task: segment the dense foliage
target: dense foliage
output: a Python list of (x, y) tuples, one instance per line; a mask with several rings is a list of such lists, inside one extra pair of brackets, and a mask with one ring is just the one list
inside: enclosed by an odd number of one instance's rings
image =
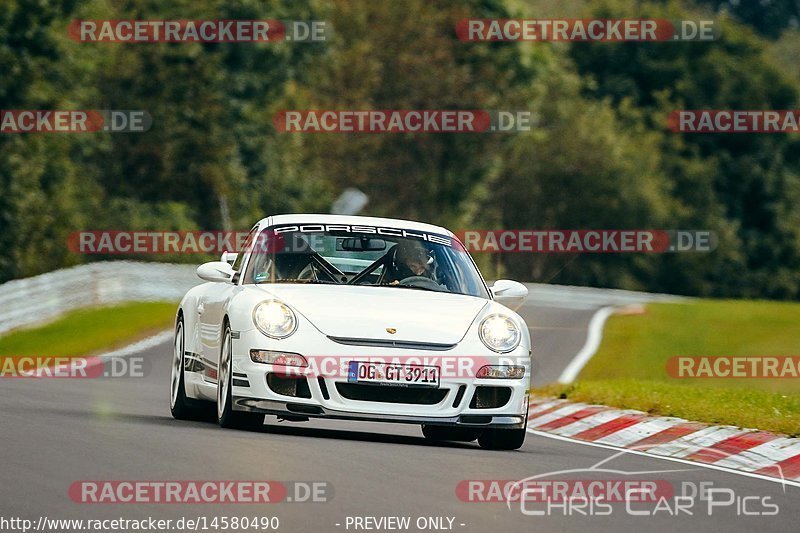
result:
[[(525, 280), (616, 287), (699, 295), (796, 299), (800, 296), (800, 153), (796, 136), (780, 134), (678, 134), (667, 129), (666, 114), (675, 109), (792, 109), (798, 106), (796, 6), (791, 2), (759, 3), (757, 17), (749, 17), (745, 2), (609, 0), (602, 2), (527, 0), (404, 0), (400, 2), (296, 0), (181, 0), (166, 3), (152, 0), (1, 0), (0, 19), (0, 109), (145, 109), (153, 118), (153, 128), (145, 134), (0, 134), (0, 281), (32, 275), (89, 259), (67, 251), (66, 236), (80, 229), (246, 229), (259, 217), (280, 212), (326, 212), (341, 190), (356, 186), (371, 198), (363, 213), (432, 221), (453, 228), (628, 228), (711, 229), (721, 237), (718, 250), (707, 254), (620, 255), (508, 254), (476, 256), (490, 277), (503, 275)], [(556, 17), (604, 17), (715, 18), (724, 28), (716, 42), (664, 43), (469, 43), (455, 39), (454, 25), (462, 18)], [(531, 132), (508, 134), (280, 134), (272, 124), (278, 109), (525, 109), (534, 112), (536, 124)], [(283, 19), (328, 21), (334, 30), (328, 42), (239, 44), (159, 43), (79, 43), (67, 38), (67, 25), (74, 19)]]

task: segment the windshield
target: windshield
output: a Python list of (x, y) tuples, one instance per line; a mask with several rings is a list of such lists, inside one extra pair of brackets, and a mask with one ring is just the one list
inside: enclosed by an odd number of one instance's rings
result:
[(273, 226), (262, 231), (251, 247), (251, 256), (244, 279), (244, 283), (305, 283), (353, 285), (422, 290), (460, 294), (489, 298), (487, 290), (473, 262), (459, 242), (448, 236), (400, 229), (365, 226), (331, 225), (305, 225)]

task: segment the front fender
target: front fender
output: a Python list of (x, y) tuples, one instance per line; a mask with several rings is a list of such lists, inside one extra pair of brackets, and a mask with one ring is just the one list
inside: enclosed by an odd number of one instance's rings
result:
[(199, 318), (197, 312), (197, 306), (202, 292), (203, 284), (189, 290), (184, 296), (179, 304), (179, 308), (183, 315), (184, 323), (185, 351), (199, 354), (202, 350), (200, 338), (199, 325)]

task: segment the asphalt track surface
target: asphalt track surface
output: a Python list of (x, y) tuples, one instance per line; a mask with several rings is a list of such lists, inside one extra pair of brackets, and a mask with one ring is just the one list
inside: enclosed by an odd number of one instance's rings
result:
[[(3, 464), (0, 470), (0, 518), (61, 519), (155, 518), (160, 519), (278, 516), (281, 531), (367, 531), (353, 526), (355, 517), (410, 517), (409, 531), (418, 531), (416, 520), (421, 517), (451, 517), (454, 531), (476, 532), (547, 531), (589, 532), (596, 531), (798, 531), (800, 488), (650, 457), (623, 455), (602, 466), (625, 474), (580, 472), (616, 454), (611, 450), (529, 434), (522, 449), (515, 452), (482, 451), (476, 444), (434, 444), (426, 441), (417, 426), (334, 421), (280, 422), (269, 416), (262, 430), (254, 432), (223, 430), (212, 423), (174, 421), (168, 409), (169, 343), (142, 353), (148, 362), (148, 376), (140, 378), (69, 379), (0, 379), (0, 446)], [(654, 516), (630, 516), (622, 503), (614, 504), (610, 515), (600, 516), (554, 507), (546, 517), (525, 514), (516, 501), (508, 509), (504, 503), (463, 502), (456, 495), (456, 486), (463, 480), (513, 480), (544, 474), (547, 479), (616, 479), (665, 480), (679, 488), (683, 482), (734, 491), (714, 496), (720, 501), (734, 496), (733, 505), (712, 507), (710, 516), (707, 501), (695, 498), (689, 511), (676, 516), (663, 508)], [(196, 504), (78, 504), (69, 499), (68, 488), (78, 480), (238, 480), (323, 481), (331, 484), (333, 496), (328, 502), (218, 505)], [(548, 304), (526, 304), (521, 311), (531, 327), (538, 384), (555, 380), (584, 342), (593, 308)], [(778, 505), (777, 516), (743, 516), (742, 508), (749, 512), (773, 512)], [(631, 504), (633, 509), (653, 511), (653, 505)], [(525, 511), (546, 509), (540, 504), (527, 503)], [(554, 474), (564, 470), (578, 470), (569, 474)]]

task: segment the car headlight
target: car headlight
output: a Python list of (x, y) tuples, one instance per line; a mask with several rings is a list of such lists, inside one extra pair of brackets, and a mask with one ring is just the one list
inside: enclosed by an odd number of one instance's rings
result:
[(288, 306), (277, 300), (267, 300), (257, 305), (253, 312), (253, 321), (257, 328), (266, 336), (277, 339), (282, 339), (288, 337), (293, 334), (297, 327), (297, 320), (295, 314)]
[(490, 349), (496, 352), (503, 353), (509, 352), (515, 349), (519, 344), (521, 340), (521, 334), (519, 329), (514, 322), (508, 317), (503, 315), (495, 314), (483, 319), (479, 326), (479, 336), (482, 342)]

